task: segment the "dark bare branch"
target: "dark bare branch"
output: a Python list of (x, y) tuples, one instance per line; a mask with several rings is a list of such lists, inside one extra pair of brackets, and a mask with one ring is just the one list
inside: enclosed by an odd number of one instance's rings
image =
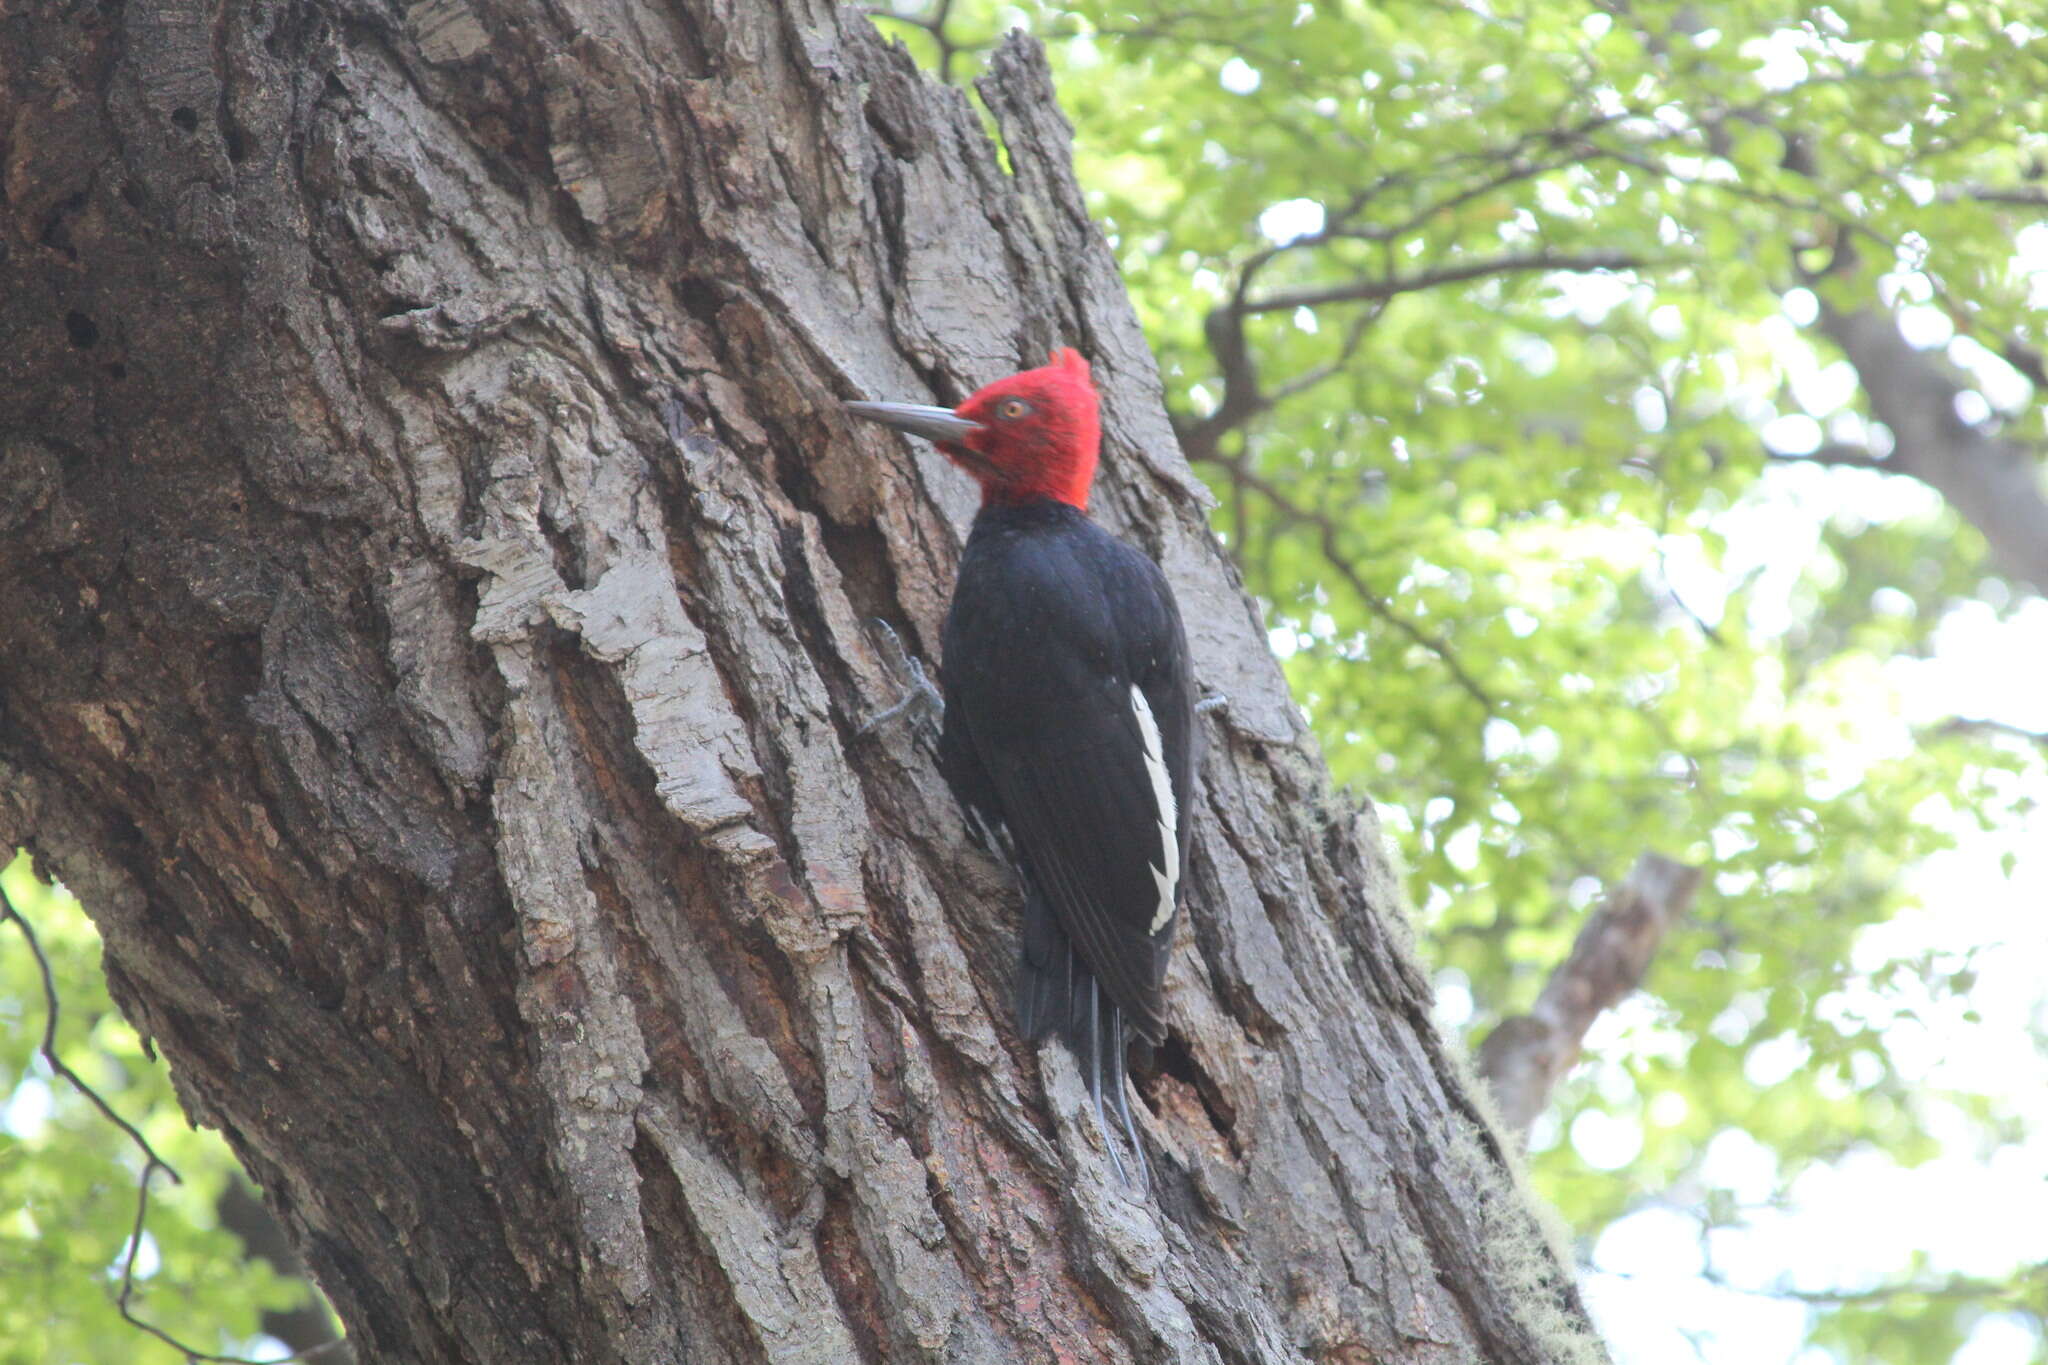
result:
[(939, 0), (930, 14), (902, 13), (885, 7), (869, 6), (864, 11), (870, 19), (898, 23), (923, 31), (930, 36), (936, 47), (938, 76), (944, 83), (955, 84), (954, 59), (962, 53), (984, 51), (994, 45), (990, 42), (962, 42), (955, 39), (949, 28), (955, 0)]
[(2048, 188), (2036, 186), (2006, 187), (1968, 185), (1945, 189), (1938, 195), (1944, 202), (1968, 201), (2033, 209), (2048, 208)]
[(1385, 300), (1405, 294), (1497, 275), (1521, 273), (1614, 271), (1650, 268), (1655, 263), (1632, 253), (1605, 251), (1571, 253), (1545, 251), (1486, 258), (1438, 267), (1408, 275), (1353, 280), (1340, 285), (1286, 291), (1246, 301), (1240, 310), (1249, 315), (1342, 303)]

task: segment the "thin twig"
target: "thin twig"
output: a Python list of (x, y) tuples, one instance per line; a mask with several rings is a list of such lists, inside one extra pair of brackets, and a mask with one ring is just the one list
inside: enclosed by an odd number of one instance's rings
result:
[(940, 0), (931, 16), (903, 14), (884, 8), (869, 6), (864, 12), (873, 20), (888, 20), (902, 23), (921, 30), (930, 35), (937, 47), (939, 76), (942, 82), (950, 85), (955, 84), (952, 73), (954, 57), (962, 52), (983, 50), (993, 45), (989, 42), (963, 43), (954, 41), (947, 31), (954, 0)]
[(1785, 464), (1806, 464), (1836, 467), (1868, 469), (1894, 473), (1903, 472), (1898, 462), (1882, 459), (1864, 448), (1844, 443), (1827, 443), (1811, 452), (1803, 454), (1785, 453), (1765, 449), (1765, 458), (1771, 462)]
[(1336, 359), (1296, 377), (1275, 390), (1271, 397), (1275, 403), (1291, 398), (1341, 373), (1359, 348), (1366, 333), (1384, 312), (1383, 308), (1374, 308), (1356, 316), (1348, 327)]
[[(2022, 1269), (2008, 1282), (1961, 1276), (1942, 1281), (1883, 1285), (1857, 1290), (1805, 1290), (1784, 1286), (1754, 1286), (1731, 1282), (1719, 1268), (1709, 1265), (1700, 1272), (1700, 1278), (1720, 1289), (1750, 1297), (1765, 1298), (1828, 1306), (1883, 1304), (1903, 1297), (1921, 1297), (1938, 1300), (1971, 1300), (2014, 1301), (2048, 1283), (2048, 1266), (2038, 1265)], [(1632, 1279), (1632, 1272), (1605, 1272)]]
[[(1672, 506), (1668, 497), (1663, 500), (1654, 546), (1657, 557), (1659, 573), (1666, 594), (1694, 624), (1704, 637), (1717, 647), (1725, 647), (1726, 642), (1716, 627), (1711, 624), (1689, 603), (1678, 589), (1672, 577), (1667, 546)], [(1667, 411), (1678, 411), (1667, 396)], [(1659, 469), (1654, 472), (1661, 482), (1663, 472)]]
[(1325, 560), (1356, 594), (1369, 612), (1438, 658), (1455, 682), (1490, 714), (1498, 711), (1498, 703), (1484, 687), (1466, 671), (1447, 642), (1396, 612), (1386, 598), (1367, 584), (1344, 552), (1335, 523), (1329, 518), (1304, 509), (1273, 483), (1249, 468), (1242, 458), (1235, 463), (1232, 476), (1241, 486), (1257, 492), (1291, 520), (1315, 529)]

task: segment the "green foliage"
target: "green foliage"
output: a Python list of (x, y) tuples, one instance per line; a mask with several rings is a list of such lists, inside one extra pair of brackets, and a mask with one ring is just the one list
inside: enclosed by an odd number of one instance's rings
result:
[[(2031, 7), (1768, 1), (1607, 7), (1414, 3), (915, 5), (897, 32), (931, 56), (933, 18), (965, 49), (1018, 22), (1048, 39), (1091, 203), (1117, 251), (1191, 455), (1224, 501), (1215, 524), (1243, 565), (1338, 778), (1378, 799), (1403, 846), (1432, 961), (1473, 997), (1472, 1036), (1528, 1006), (1598, 894), (1650, 848), (1708, 866), (1709, 884), (1601, 1064), (1564, 1088), (1531, 1156), (1537, 1183), (1587, 1239), (1654, 1191), (1694, 1189), (1712, 1226), (1746, 1214), (1699, 1176), (1715, 1135), (1739, 1129), (1772, 1154), (1781, 1183), (1856, 1148), (1911, 1164), (1935, 1153), (1934, 1117), (1965, 1112), (1987, 1143), (2012, 1126), (1994, 1097), (1929, 1096), (1894, 1058), (1889, 1022), (1965, 988), (1967, 954), (1933, 953), (1868, 974), (1851, 963), (1860, 933), (1906, 906), (1912, 871), (1969, 825), (2010, 825), (2042, 778), (2038, 746), (1909, 729), (1890, 662), (1927, 653), (1935, 626), (1961, 601), (2014, 602), (1976, 532), (1927, 491), (1888, 475), (1776, 460), (1759, 434), (1774, 417), (1801, 416), (1814, 439), (1885, 453), (1860, 394), (1827, 394), (1828, 343), (1791, 319), (1897, 303), (1937, 308), (1977, 350), (1951, 349), (1984, 375), (2044, 350), (2044, 320), (2013, 242), (2048, 202), (2048, 39)], [(1938, 1293), (1884, 1304), (1910, 1327), (1853, 1305), (1816, 1304), (1816, 1341), (1859, 1361), (1941, 1359), (1983, 1304)], [(1641, 1133), (1624, 1178), (1591, 1179), (1567, 1135), (1591, 1112)], [(2030, 399), (1995, 415), (2003, 434), (2041, 450), (2048, 406)], [(1230, 396), (1250, 401), (1250, 420), (1207, 423)]]
[[(0, 1365), (50, 1365), (54, 1362), (179, 1362), (185, 1356), (121, 1320), (115, 1305), (144, 1159), (133, 1142), (37, 1057), (47, 1018), (39, 966), (16, 925), (0, 923)], [(24, 855), (0, 872), (0, 889), (35, 930), (61, 998), (56, 1054), (140, 1132), (183, 1178), (180, 1184), (156, 1173), (131, 1312), (201, 1351), (236, 1354), (258, 1334), (261, 1312), (299, 1305), (307, 1287), (244, 1258), (241, 1241), (217, 1223), (216, 1200), (239, 1167), (218, 1135), (193, 1130), (177, 1104), (165, 1066), (150, 1056), (107, 996), (97, 935), (74, 899), (38, 880)]]

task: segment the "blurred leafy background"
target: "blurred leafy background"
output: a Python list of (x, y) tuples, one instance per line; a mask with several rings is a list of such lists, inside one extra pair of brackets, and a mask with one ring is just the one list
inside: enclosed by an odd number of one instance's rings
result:
[[(2048, 567), (2042, 306), (2048, 295), (2048, 21), (2031, 3), (1542, 3), (1060, 4), (893, 0), (870, 13), (934, 72), (966, 86), (1000, 33), (1021, 26), (1047, 42), (1086, 185), (1159, 359), (1183, 446), (1221, 500), (1214, 527), (1243, 569), (1339, 779), (1377, 802), (1404, 855), (1444, 1026), (1475, 1041), (1532, 1000), (1592, 905), (1649, 849), (1706, 867), (1706, 888), (1633, 999), (1604, 1017), (1529, 1143), (1534, 1181), (1572, 1228), (1600, 1321), (1624, 1361), (2048, 1362), (2048, 1136), (2048, 816)], [(41, 1007), (30, 967), (10, 944), (0, 979), (0, 1179), (20, 1188), (0, 1243), (0, 1338), (19, 1360), (153, 1359), (101, 1301), (132, 1209), (133, 1153), (29, 1063)], [(292, 1289), (239, 1261), (210, 1198), (231, 1177), (220, 1144), (181, 1128), (168, 1086), (106, 1004), (86, 922), (16, 865), (6, 883), (45, 933), (66, 994), (67, 1045), (189, 1177), (159, 1199), (145, 1312), (239, 1343)]]
[(124, 1322), (115, 1304), (131, 1248), (136, 1264), (130, 1312), (203, 1352), (276, 1358), (281, 1346), (260, 1340), (264, 1313), (303, 1307), (312, 1295), (306, 1281), (280, 1276), (222, 1223), (223, 1202), (231, 1203), (240, 1168), (217, 1132), (196, 1130), (185, 1119), (164, 1064), (149, 1053), (108, 997), (97, 934), (76, 900), (36, 878), (29, 858), (20, 855), (0, 871), (0, 894), (31, 928), (59, 997), (56, 1056), (141, 1133), (181, 1179), (153, 1174), (148, 1225), (138, 1246), (130, 1242), (145, 1157), (135, 1143), (39, 1057), (49, 1017), (40, 965), (16, 923), (0, 924), (0, 1176), (0, 1363), (19, 1365), (182, 1362), (186, 1354)]

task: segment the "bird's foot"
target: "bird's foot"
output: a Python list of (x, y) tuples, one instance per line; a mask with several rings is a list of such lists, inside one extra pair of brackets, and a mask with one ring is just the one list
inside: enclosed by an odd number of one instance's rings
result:
[(1198, 714), (1219, 710), (1227, 710), (1229, 705), (1229, 695), (1220, 692), (1207, 695), (1195, 702), (1193, 709)]
[(892, 671), (907, 681), (905, 690), (898, 700), (859, 725), (858, 734), (870, 734), (908, 714), (915, 716), (929, 714), (935, 719), (943, 716), (945, 702), (921, 660), (908, 652), (897, 633), (886, 621), (876, 618), (870, 623), (875, 628), (879, 651)]

